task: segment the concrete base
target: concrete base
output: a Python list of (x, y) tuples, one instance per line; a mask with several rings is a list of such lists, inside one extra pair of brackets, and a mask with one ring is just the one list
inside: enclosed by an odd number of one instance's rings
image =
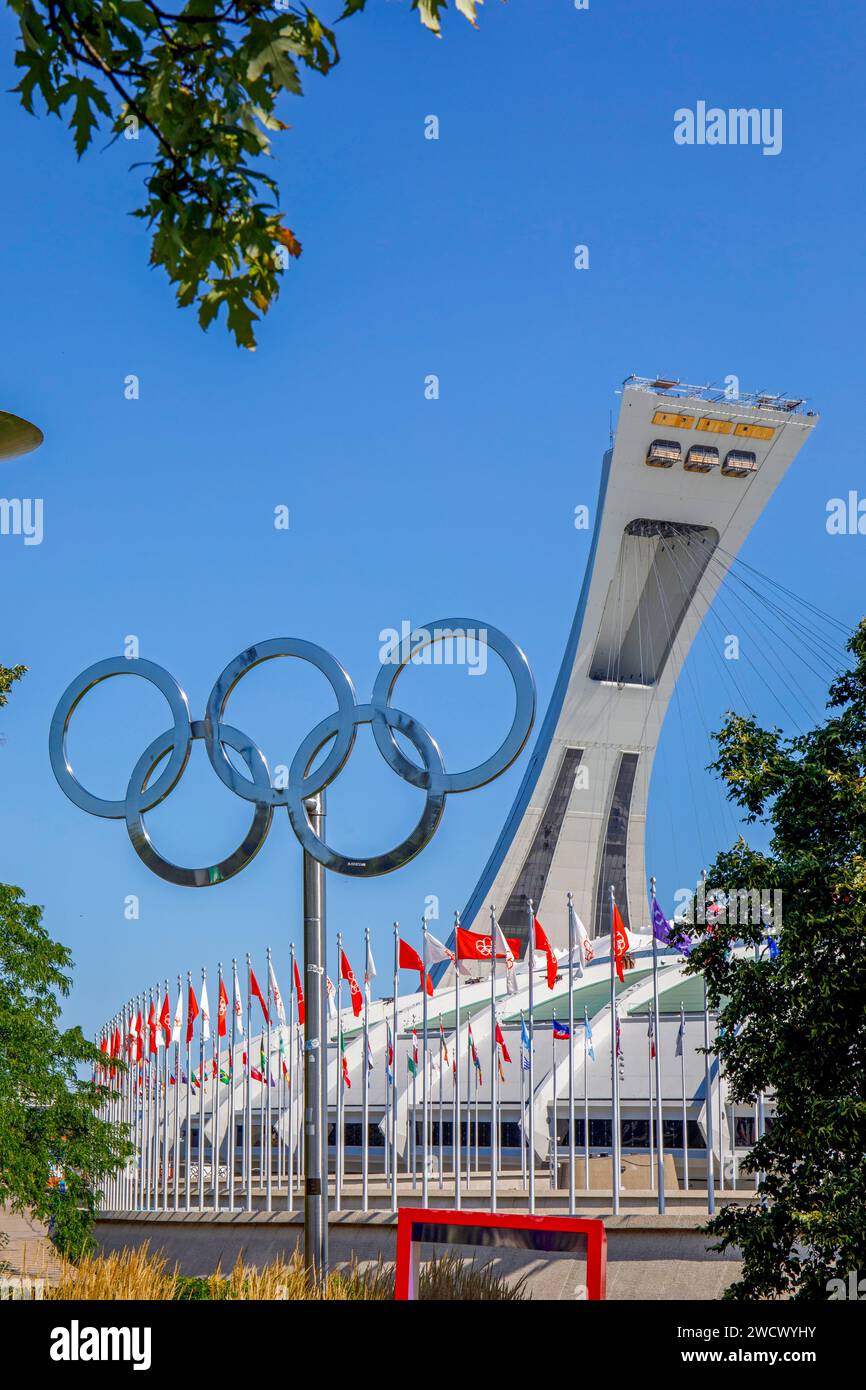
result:
[[(711, 1253), (700, 1229), (707, 1217), (697, 1212), (660, 1216), (655, 1212), (636, 1211), (614, 1217), (599, 1209), (581, 1211), (581, 1215), (598, 1215), (604, 1220), (608, 1241), (608, 1299), (697, 1300), (718, 1298), (741, 1271), (737, 1256)], [(146, 1242), (185, 1274), (206, 1275), (221, 1267), (226, 1272), (240, 1253), (251, 1264), (262, 1267), (281, 1254), (287, 1256), (303, 1242), (303, 1224), (299, 1212), (205, 1213), (103, 1214), (96, 1223), (96, 1241), (104, 1254)], [(396, 1219), (388, 1212), (347, 1211), (331, 1215), (329, 1226), (330, 1260), (334, 1266), (355, 1260), (362, 1264), (395, 1261)], [(573, 1300), (582, 1298), (583, 1273), (581, 1263), (568, 1257), (544, 1258), (519, 1252), (495, 1252), (490, 1258), (504, 1274), (516, 1277), (526, 1272), (528, 1289), (535, 1300)]]

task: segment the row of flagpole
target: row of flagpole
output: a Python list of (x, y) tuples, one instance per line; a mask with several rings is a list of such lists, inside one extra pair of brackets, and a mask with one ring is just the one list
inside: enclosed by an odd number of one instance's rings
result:
[[(240, 1195), (252, 1210), (254, 1179), (253, 1081), (258, 1081), (258, 1184), (268, 1211), (274, 1206), (273, 1088), (277, 1088), (276, 1176), (291, 1211), (302, 1175), (302, 1143), (295, 1102), (303, 1071), (301, 1027), (305, 1016), (300, 975), (292, 946), (288, 1022), (268, 947), (265, 994), (260, 988), (248, 954), (245, 1022), (236, 961), (231, 961), (231, 1004), (220, 963), (218, 967), (218, 1016), (212, 1036), (205, 969), (198, 1000), (188, 973), (185, 1040), (181, 976), (173, 1016), (167, 980), (161, 1010), (159, 985), (136, 996), (102, 1032), (103, 1070), (112, 1079), (105, 1114), (130, 1132), (136, 1160), (111, 1182), (105, 1204), (116, 1208), (181, 1209), (180, 1170), (183, 1156), (183, 1206), (204, 1209), (206, 1187), (210, 1187), (210, 1205), (234, 1209)], [(399, 970), (418, 970), (421, 983), (421, 1202), (429, 1202), (433, 1082), (438, 1072), (438, 1182), (444, 1184), (444, 1073), (451, 1069), (451, 1163), (455, 1206), (459, 1209), (472, 1180), (473, 1101), (476, 1178), (479, 1173), (479, 1088), (481, 1068), (468, 1014), (466, 1036), (465, 1142), (463, 1129), (461, 977), (465, 961), (490, 960), (490, 1048), (489, 1209), (497, 1210), (501, 1161), (500, 1081), (509, 1058), (499, 1019), (497, 961), (504, 962), (506, 995), (518, 993), (515, 965), (523, 943), (506, 939), (491, 906), (489, 935), (465, 931), (455, 913), (454, 951), (433, 936), (424, 917), (420, 957), (394, 924), (394, 992), (387, 1030), (383, 1170), (392, 1210), (397, 1210), (400, 1175), (397, 1050), (400, 1025)], [(372, 982), (376, 975), (367, 929), (363, 996), (337, 935), (338, 986), (328, 983), (329, 1016), (337, 1018), (334, 1204), (342, 1205), (346, 1150), (346, 1090), (351, 1086), (344, 1037), (343, 982), (349, 982), (354, 1017), (363, 1012), (361, 1206), (370, 1209), (369, 1083), (372, 1066), (369, 1025)], [(553, 989), (560, 969), (530, 901), (527, 905), (528, 1023), (521, 1011), (521, 1178), (531, 1213), (536, 1206), (535, 1063), (535, 951), (545, 954), (548, 986)], [(688, 942), (660, 912), (651, 880), (652, 996), (648, 1035), (648, 1131), (652, 1185), (657, 1189), (659, 1212), (665, 1211), (665, 1129), (661, 1078), (658, 967), (658, 945), (688, 951)], [(619, 1211), (622, 1167), (622, 1126), (620, 1096), (623, 1062), (616, 982), (631, 965), (630, 942), (610, 886), (611, 1184), (614, 1213)], [(575, 1034), (574, 999), (576, 967), (581, 974), (594, 952), (568, 893), (568, 1023), (553, 1018), (553, 1060), (556, 1067), (556, 1039), (568, 1040), (568, 1209), (576, 1212)], [(438, 1068), (433, 1064), (429, 1042), (430, 967), (444, 961), (454, 967), (454, 1027), (451, 1060), (440, 1018)], [(417, 1185), (418, 1151), (417, 1092), (419, 1060), (416, 1028), (407, 1061), (405, 1170)], [(583, 1149), (585, 1190), (590, 1190), (589, 1058), (595, 1059), (588, 1016), (583, 1014)], [(705, 1057), (707, 1205), (715, 1210), (713, 1115), (709, 1052)], [(690, 1182), (684, 1036), (685, 1014), (681, 1004), (679, 1035), (684, 1185)], [(239, 1043), (243, 1045), (241, 1156), (237, 1165), (235, 1065)], [(252, 995), (259, 999), (263, 1017), (260, 1069), (252, 1066)], [(554, 1184), (558, 1183), (557, 1087), (554, 1080), (552, 1155)], [(275, 1082), (272, 1067), (274, 1015), (278, 1024), (280, 1070)], [(228, 1119), (224, 1130), (218, 1087), (228, 1084)], [(114, 1059), (124, 1054), (130, 1069), (115, 1083)], [(199, 1020), (198, 1075), (192, 1069), (195, 1020)], [(210, 1179), (206, 1182), (206, 1113), (210, 1123)], [(710, 1024), (704, 984), (704, 1042), (710, 1047)], [(194, 1106), (197, 1113), (197, 1167), (191, 1151)], [(185, 1120), (181, 1155), (181, 1085), (184, 1089)], [(221, 1039), (228, 1039), (228, 1066), (223, 1071)], [(756, 1134), (762, 1131), (763, 1109), (756, 1108)], [(209, 1098), (207, 1042), (212, 1043)], [(720, 1130), (724, 1104), (719, 1084)], [(225, 1138), (226, 1163), (219, 1162)]]

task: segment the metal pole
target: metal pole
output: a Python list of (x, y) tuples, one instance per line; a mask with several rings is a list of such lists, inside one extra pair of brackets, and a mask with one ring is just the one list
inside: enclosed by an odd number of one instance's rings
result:
[(705, 972), (702, 977), (703, 982), (704, 1030), (705, 1064), (705, 1092), (707, 1175), (707, 1210), (709, 1215), (715, 1214), (715, 1191), (713, 1165), (713, 1127), (712, 1100), (710, 1082), (710, 1038), (708, 998)]
[(557, 1185), (558, 1141), (557, 1130), (558, 1118), (557, 1095), (557, 1057), (555, 1031), (556, 1017), (555, 1004), (552, 1010), (552, 1029), (551, 1033), (552, 1055), (553, 1104), (552, 1111), (553, 1130), (552, 1135), (552, 1154), (551, 1187), (555, 1189)]
[(236, 1148), (235, 1085), (235, 1059), (237, 1040), (237, 1027), (236, 1004), (238, 996), (236, 966), (236, 958), (231, 959), (231, 980), (232, 984), (229, 1070), (229, 1116), (227, 1144), (228, 1196), (228, 1210), (235, 1211)]
[(535, 1190), (535, 1134), (534, 1079), (534, 958), (535, 936), (534, 924), (535, 918), (533, 901), (529, 899), (528, 904), (528, 938), (527, 959), (529, 975), (529, 1049), (528, 1090), (529, 1125), (528, 1162), (529, 1172), (529, 1213), (534, 1214), (536, 1209)]
[[(163, 1064), (162, 1155), (163, 1180), (162, 1185), (162, 1208), (168, 1211), (168, 1163), (169, 1147), (168, 1124), (169, 1057), (170, 1033), (167, 1039), (163, 1029)], [(168, 987), (168, 981), (166, 977), (165, 984), (165, 1003), (169, 1002)]]
[(292, 1212), (294, 1208), (295, 1150), (294, 1115), (294, 1066), (296, 1045), (295, 998), (295, 956), (293, 941), (290, 945), (290, 984), (288, 1086), (288, 1151), (287, 1174), (287, 1211)]
[(272, 1209), (272, 1108), (271, 1085), (271, 1050), (272, 1046), (271, 1025), (271, 1012), (273, 1005), (271, 982), (272, 974), (271, 949), (269, 945), (266, 949), (266, 959), (267, 981), (266, 998), (268, 1002), (266, 1026), (266, 1067), (264, 1073), (264, 1081), (266, 1100), (266, 1141), (264, 1150), (266, 1158), (266, 1209), (269, 1213)]
[(422, 1051), (423, 1055), (422, 1070), (422, 1195), (421, 1206), (426, 1209), (429, 1202), (429, 1179), (428, 1175), (429, 1159), (428, 1115), (428, 998), (426, 984), (428, 968), (428, 932), (426, 915), (422, 919), (422, 958), (424, 970), (424, 978), (422, 984)]
[(498, 1160), (496, 1126), (497, 1084), (496, 1002), (496, 924), (495, 907), (491, 905), (490, 912), (491, 926), (490, 930), (491, 950), (491, 997), (490, 1001), (491, 1019), (491, 1073), (490, 1082), (491, 1088), (490, 1121), (490, 1209), (494, 1214), (497, 1210), (497, 1194)]
[[(305, 1162), (304, 1225), (304, 1254), (307, 1271), (318, 1282), (326, 1275), (327, 1174), (323, 1170), (322, 1130), (327, 1128), (327, 1112), (323, 1104), (322, 1076), (326, 1071), (327, 1038), (324, 1027), (323, 1012), (325, 882), (323, 866), (305, 851), (303, 857), (304, 969), (306, 993), (304, 1060), (304, 1140)], [(306, 813), (315, 834), (322, 834), (323, 805), (321, 793), (305, 802)]]
[(684, 1175), (684, 1190), (689, 1191), (689, 1150), (687, 1120), (687, 1109), (685, 1063), (685, 1024), (684, 1007), (681, 1000), (680, 1016), (681, 1105), (682, 1111), (682, 1136)]
[(619, 1106), (619, 1085), (616, 1025), (615, 958), (614, 931), (614, 911), (615, 901), (614, 886), (610, 884), (610, 1018), (611, 1040), (611, 1093), (612, 1109), (611, 1132), (612, 1196), (613, 1215), (619, 1214), (620, 1207)]
[(574, 1101), (574, 1006), (573, 993), (574, 989), (573, 960), (575, 940), (573, 896), (570, 891), (567, 896), (568, 912), (568, 995), (569, 999), (568, 1018), (569, 1033), (568, 1052), (568, 1122), (569, 1144), (569, 1214), (574, 1215), (576, 1210), (575, 1174), (576, 1152)]
[[(200, 1022), (200, 1035), (199, 1102), (198, 1149), (198, 1207), (201, 1212), (204, 1207), (204, 1102), (205, 1080), (205, 1049), (204, 1028), (205, 1018), (203, 1010)], [(202, 996), (206, 993), (206, 968), (202, 967)]]
[(524, 1017), (522, 1009), (520, 1012), (521, 1024), (520, 1069), (520, 1114), (521, 1150), (521, 1176), (524, 1192), (527, 1188), (527, 1165), (526, 1160), (527, 1150), (525, 1126), (525, 1109), (526, 1105), (523, 1033), (524, 1027)]
[(247, 1211), (252, 1211), (252, 1074), (251, 985), (251, 961), (250, 954), (246, 952), (247, 975), (248, 973), (246, 1012), (246, 1050), (245, 1085), (244, 1103), (245, 1107), (244, 1144), (245, 1190), (245, 1205)]
[(189, 998), (192, 987), (191, 982), (191, 972), (187, 972), (188, 997), (186, 1045), (186, 1114), (185, 1137), (185, 1208), (188, 1212), (190, 1208), (191, 1125), (191, 1024), (189, 1016)]
[[(369, 1001), (370, 985), (369, 980), (365, 979), (364, 1004), (363, 1060), (362, 1123), (362, 1210), (366, 1212), (369, 1208), (369, 1043)], [(369, 959), (369, 928), (365, 928), (365, 977), (366, 975), (366, 964)]]
[(216, 1027), (213, 1036), (213, 1049), (214, 1067), (212, 1077), (212, 1138), (211, 1143), (212, 1165), (212, 1189), (214, 1210), (218, 1211), (220, 1207), (219, 1164), (221, 1143), (220, 1128), (220, 1106), (219, 1097), (221, 1052), (220, 1047), (221, 1002), (223, 986), (222, 964), (219, 960), (218, 967), (217, 1015)]
[(398, 1202), (397, 1114), (398, 1102), (397, 1077), (398, 1031), (399, 949), (399, 922), (393, 923), (394, 948), (394, 986), (393, 1011), (393, 1059), (391, 1071), (392, 1097), (391, 1122), (391, 1211), (396, 1214)]
[(342, 1201), (342, 1173), (343, 1119), (345, 1099), (342, 1054), (343, 1041), (342, 1034), (342, 988), (343, 982), (342, 959), (342, 934), (338, 931), (336, 941), (337, 975), (337, 1080), (336, 1107), (334, 1209), (339, 1212)]
[[(653, 927), (652, 936), (653, 958), (653, 999), (655, 1062), (656, 1114), (658, 1205), (659, 1214), (665, 1214), (664, 1132), (663, 1128), (664, 1120), (661, 1076), (658, 971), (658, 960), (657, 941)], [(655, 889), (656, 881), (654, 876), (651, 880), (652, 900), (655, 905)]]
[[(460, 1069), (460, 1030), (461, 1026), (460, 1005), (460, 983), (457, 930), (460, 926), (460, 915), (458, 911), (455, 915), (455, 931), (454, 935), (455, 947), (455, 1000), (456, 1028), (454, 1042), (454, 1080), (456, 1124), (454, 1187), (455, 1209), (460, 1210), (462, 1205), (461, 1178), (462, 1155)], [(467, 1165), (468, 1161), (468, 1107), (467, 1109)]]
[(588, 1080), (588, 1014), (585, 1006), (584, 1011), (584, 1065), (583, 1088), (584, 1114), (584, 1152), (585, 1174), (585, 1190), (590, 1191), (590, 1171), (589, 1167), (590, 1155), (590, 1150)]

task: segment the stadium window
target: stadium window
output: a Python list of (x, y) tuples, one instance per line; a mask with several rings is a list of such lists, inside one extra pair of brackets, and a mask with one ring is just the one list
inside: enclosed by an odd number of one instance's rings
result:
[(737, 1116), (735, 1123), (735, 1144), (737, 1148), (751, 1148), (755, 1141), (755, 1125), (754, 1116)]
[(507, 1148), (520, 1149), (521, 1145), (521, 1128), (518, 1122), (511, 1121), (502, 1121), (500, 1127), (500, 1140), (502, 1147)]
[(622, 1124), (622, 1148), (632, 1148), (645, 1149), (649, 1148), (649, 1122), (645, 1119), (623, 1119)]
[(610, 1148), (612, 1133), (611, 1121), (607, 1119), (590, 1119), (590, 1148)]

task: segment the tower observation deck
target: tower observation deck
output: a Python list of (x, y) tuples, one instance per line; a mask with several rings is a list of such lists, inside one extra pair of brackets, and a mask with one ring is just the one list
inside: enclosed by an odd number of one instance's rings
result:
[(527, 939), (527, 901), (531, 899), (553, 945), (567, 946), (567, 890), (591, 936), (608, 935), (608, 888), (612, 883), (626, 927), (645, 929), (648, 909), (644, 850), (647, 801), (653, 761), (667, 708), (684, 661), (727, 568), (819, 418), (798, 401), (756, 394), (729, 400), (719, 391), (666, 380), (632, 377), (625, 381), (615, 438), (603, 459), (590, 556), (556, 685), (524, 777), (502, 831), (463, 913), (463, 926), (488, 931), (488, 905), (495, 902), (505, 935)]

